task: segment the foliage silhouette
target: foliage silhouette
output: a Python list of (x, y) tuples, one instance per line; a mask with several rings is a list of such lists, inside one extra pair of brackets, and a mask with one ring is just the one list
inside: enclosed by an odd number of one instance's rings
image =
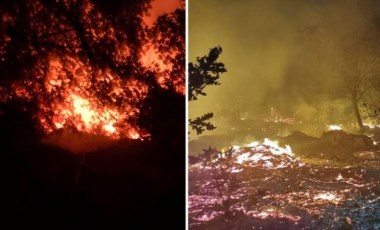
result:
[[(189, 100), (192, 101), (198, 100), (198, 96), (206, 96), (205, 88), (210, 85), (219, 85), (219, 79), (221, 74), (226, 72), (224, 63), (218, 61), (219, 56), (222, 52), (222, 48), (220, 46), (210, 49), (209, 54), (202, 57), (197, 57), (195, 64), (190, 62), (188, 71), (189, 73), (189, 79), (188, 90)], [(189, 119), (189, 125), (198, 135), (202, 133), (207, 130), (213, 130), (216, 128), (209, 120), (213, 117), (213, 113), (208, 113), (200, 117), (193, 119)]]

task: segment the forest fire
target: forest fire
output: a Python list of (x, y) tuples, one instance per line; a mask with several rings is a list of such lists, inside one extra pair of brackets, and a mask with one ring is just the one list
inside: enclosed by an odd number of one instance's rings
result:
[[(378, 2), (373, 0), (353, 1), (295, 1), (285, 4), (281, 1), (246, 1), (232, 4), (215, 0), (211, 0), (206, 3), (190, 2), (190, 17), (193, 24), (190, 28), (190, 53), (189, 74), (190, 115), (189, 126), (193, 132), (189, 145), (189, 208), (189, 229), (380, 229), (380, 176), (379, 126), (380, 108), (379, 104), (380, 86), (379, 76), (372, 73), (378, 71), (380, 62), (378, 38), (380, 31), (377, 21), (379, 17)], [(263, 142), (254, 142), (244, 147), (232, 146), (237, 143), (244, 143), (253, 139), (263, 139)], [(264, 137), (278, 140), (278, 144)], [(212, 19), (210, 23), (205, 23), (205, 19)], [(220, 36), (221, 32), (227, 32), (226, 36)]]
[[(4, 62), (3, 70), (7, 72), (8, 79), (1, 82), (0, 89), (0, 99), (3, 104), (16, 101), (26, 103), (21, 110), (28, 110), (35, 122), (34, 126), (46, 134), (58, 135), (61, 131), (72, 134), (79, 133), (87, 135), (101, 136), (113, 140), (125, 138), (142, 140), (151, 138), (147, 127), (139, 127), (150, 122), (140, 120), (142, 109), (148, 110), (152, 107), (145, 102), (152, 98), (154, 89), (161, 88), (183, 96), (185, 92), (185, 32), (184, 28), (185, 18), (183, 2), (171, 1), (162, 7), (155, 1), (138, 1), (132, 4), (120, 2), (114, 6), (108, 6), (91, 0), (77, 1), (62, 0), (50, 5), (42, 1), (25, 4), (26, 11), (20, 11), (19, 6), (10, 4), (7, 14), (3, 17), (2, 26), (7, 41), (1, 44), (0, 57)], [(11, 32), (15, 26), (22, 27), (28, 41), (24, 48)], [(21, 53), (13, 57), (9, 49), (24, 49)], [(19, 73), (15, 70), (25, 62), (31, 63)], [(23, 18), (31, 24), (23, 24)], [(14, 77), (14, 71), (19, 74)], [(143, 111), (145, 115), (150, 112)]]
[[(271, 169), (280, 168), (289, 166), (290, 163), (294, 163), (292, 150), (290, 146), (286, 144), (285, 148), (280, 146), (277, 141), (273, 141), (266, 137), (263, 142), (256, 141), (252, 142), (245, 147), (241, 147), (236, 145), (232, 147), (233, 151), (232, 157), (237, 164), (244, 165), (250, 165), (251, 167), (262, 166), (266, 168)], [(226, 158), (226, 150), (222, 150), (222, 154), (218, 154), (219, 158)], [(275, 155), (279, 156), (280, 161), (274, 157)], [(302, 165), (301, 161), (299, 165)]]
[[(3, 158), (2, 170), (8, 172), (4, 185), (7, 189), (3, 195), (8, 199), (3, 208), (10, 210), (3, 219), (14, 225), (21, 220), (28, 220), (30, 226), (54, 226), (58, 224), (67, 230), (81, 226), (85, 228), (129, 228), (136, 225), (146, 230), (156, 226), (180, 229), (185, 221), (183, 203), (169, 201), (185, 199), (185, 187), (183, 183), (185, 176), (185, 131), (184, 127), (185, 111), (185, 22), (185, 2), (181, 0), (142, 0), (122, 1), (74, 0), (35, 1), (13, 0), (0, 2), (0, 113), (1, 151)], [(160, 213), (150, 212), (152, 205), (162, 208)]]
[(108, 69), (104, 70), (96, 70), (78, 58), (68, 55), (61, 57), (57, 55), (49, 55), (46, 62), (47, 66), (46, 70), (43, 69), (45, 63), (40, 64), (38, 71), (46, 76), (42, 80), (42, 85), (37, 81), (26, 81), (24, 85), (14, 87), (13, 95), (23, 99), (36, 98), (39, 103), (38, 106), (39, 111), (37, 117), (41, 126), (46, 133), (50, 133), (56, 130), (72, 128), (80, 132), (91, 134), (107, 136), (114, 139), (125, 137), (133, 139), (139, 139), (149, 136), (134, 123), (140, 111), (137, 106), (146, 96), (148, 92), (148, 88), (146, 84), (135, 79), (124, 80)]
[[(197, 163), (190, 166), (190, 188), (189, 201), (191, 224), (190, 226), (202, 229), (215, 224), (219, 226), (225, 221), (241, 225), (260, 227), (267, 226), (263, 229), (272, 229), (270, 223), (285, 224), (282, 228), (300, 229), (320, 225), (334, 229), (349, 217), (353, 226), (363, 226), (363, 219), (358, 219), (357, 215), (364, 213), (370, 208), (375, 212), (371, 217), (372, 225), (376, 215), (375, 213), (380, 211), (380, 206), (371, 201), (378, 199), (379, 195), (376, 189), (379, 184), (378, 180), (371, 178), (366, 179), (365, 169), (352, 167), (340, 168), (326, 166), (322, 167), (303, 162), (299, 159), (294, 157), (290, 147), (283, 148), (274, 141), (266, 139), (261, 143), (257, 141), (253, 142), (246, 147), (235, 147), (220, 153), (214, 149), (205, 150), (204, 156), (209, 156), (207, 151), (223, 157), (208, 163)], [(355, 202), (358, 208), (352, 208)], [(317, 221), (324, 218), (323, 223)]]

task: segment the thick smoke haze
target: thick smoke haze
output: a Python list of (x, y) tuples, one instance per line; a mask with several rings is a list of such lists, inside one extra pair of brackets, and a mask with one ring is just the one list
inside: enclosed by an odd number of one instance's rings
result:
[[(347, 96), (341, 69), (351, 70), (346, 57), (361, 57), (367, 65), (367, 58), (377, 60), (380, 50), (377, 46), (379, 27), (379, 4), (373, 1), (340, 0), (336, 1), (318, 0), (294, 0), (290, 1), (274, 0), (263, 1), (259, 0), (240, 1), (218, 0), (191, 0), (189, 4), (189, 61), (194, 62), (196, 57), (205, 55), (211, 47), (219, 45), (224, 49), (220, 59), (226, 66), (228, 72), (222, 75), (219, 86), (211, 86), (205, 91), (208, 95), (196, 101), (189, 103), (189, 117), (196, 117), (208, 112), (215, 113), (213, 121), (218, 128), (205, 135), (225, 134), (225, 127), (229, 125), (228, 116), (236, 116), (240, 118), (263, 118), (271, 114), (271, 108), (285, 117), (293, 117), (297, 120), (317, 126), (326, 123), (351, 123), (355, 126), (355, 118), (350, 100)], [(371, 61), (371, 70), (375, 69), (378, 61)], [(373, 70), (372, 77), (377, 74)]]

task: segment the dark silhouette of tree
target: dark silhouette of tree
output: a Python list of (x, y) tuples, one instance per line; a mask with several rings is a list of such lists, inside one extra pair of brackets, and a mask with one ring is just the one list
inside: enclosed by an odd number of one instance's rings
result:
[(367, 39), (358, 38), (354, 35), (353, 44), (348, 44), (342, 47), (342, 64), (336, 66), (343, 77), (344, 83), (344, 87), (351, 102), (358, 126), (361, 131), (365, 127), (363, 126), (362, 115), (359, 109), (359, 104), (365, 94), (368, 90), (369, 86), (368, 82), (373, 72), (373, 67), (376, 63), (376, 58), (372, 57), (369, 51), (371, 48), (370, 42), (365, 40)]
[[(160, 16), (149, 31), (148, 34), (151, 41), (151, 46), (155, 47), (159, 54), (158, 57), (164, 64), (171, 67), (162, 69), (157, 63), (150, 69), (145, 72), (146, 79), (150, 82), (151, 87), (151, 97), (147, 98), (141, 108), (142, 113), (139, 122), (142, 126), (147, 128), (152, 135), (164, 139), (163, 143), (168, 143), (177, 142), (177, 146), (184, 146), (185, 143), (182, 137), (184, 131), (183, 120), (185, 113), (185, 99), (184, 95), (185, 91), (185, 59), (186, 55), (185, 48), (185, 11), (182, 9), (177, 9), (176, 11)], [(172, 133), (168, 136), (164, 133)]]
[[(222, 48), (220, 46), (210, 49), (209, 54), (202, 57), (197, 57), (195, 64), (190, 62), (188, 71), (189, 73), (189, 81), (188, 90), (189, 100), (193, 101), (197, 100), (199, 95), (204, 96), (208, 95), (204, 91), (207, 86), (212, 85), (217, 85), (221, 84), (218, 81), (221, 74), (227, 71), (225, 68), (224, 63), (218, 62), (218, 58), (222, 52)], [(212, 130), (216, 128), (209, 120), (213, 117), (213, 113), (208, 113), (200, 117), (193, 119), (189, 119), (189, 125), (198, 135), (207, 130)]]
[(380, 118), (380, 98), (379, 100), (380, 92), (380, 83), (379, 76), (374, 75), (374, 77), (370, 79), (371, 93), (371, 94), (366, 96), (363, 103), (362, 103), (364, 110), (364, 118), (368, 118), (378, 124), (379, 124)]
[[(150, 0), (122, 1), (116, 1), (111, 4), (106, 4), (102, 1), (78, 0), (70, 0), (48, 1), (38, 0), (34, 2), (20, 0), (16, 1), (5, 1), (2, 5), (2, 40), (1, 49), (2, 69), (8, 73), (14, 73), (13, 70), (18, 69), (25, 71), (26, 67), (34, 68), (34, 64), (51, 52), (58, 51), (65, 53), (76, 54), (84, 58), (88, 58), (91, 64), (95, 66), (105, 66), (115, 69), (125, 77), (132, 75), (132, 67), (137, 67), (137, 61), (146, 40), (145, 32), (141, 15), (149, 9)], [(128, 47), (130, 55), (122, 55), (121, 52)], [(16, 74), (5, 74), (1, 77), (11, 77)]]
[[(24, 100), (27, 106), (17, 103), (20, 110), (27, 108), (35, 116), (38, 112), (46, 114), (54, 112), (50, 105), (52, 100), (59, 101), (66, 100), (61, 90), (51, 92), (49, 88), (59, 89), (68, 85), (75, 84), (80, 92), (84, 94), (91, 91), (91, 96), (97, 97), (99, 106), (108, 105), (116, 107), (131, 107), (135, 115), (130, 116), (124, 122), (134, 125), (140, 120), (136, 108), (144, 106), (145, 100), (157, 94), (152, 89), (159, 87), (184, 95), (185, 89), (185, 11), (182, 9), (160, 16), (151, 29), (143, 23), (143, 15), (147, 13), (150, 7), (151, 0), (134, 0), (124, 1), (120, 0), (109, 2), (94, 0), (66, 0), (48, 1), (44, 0), (28, 1), (22, 0), (10, 1), (6, 0), (0, 3), (1, 20), (0, 51), (0, 70), (2, 74), (0, 78), (0, 102), (7, 102), (18, 98)], [(123, 84), (124, 96), (117, 92), (118, 96), (111, 97), (112, 87), (112, 81), (99, 80), (99, 76), (108, 75), (116, 76), (124, 81), (136, 84), (129, 89)], [(154, 68), (143, 63), (143, 57), (148, 46), (154, 47), (157, 57), (153, 62)], [(48, 79), (51, 66), (57, 69), (58, 74), (65, 75), (67, 82), (62, 82), (58, 79)], [(148, 88), (147, 95), (141, 94), (140, 90), (145, 84)], [(86, 83), (78, 82), (77, 75), (83, 75)], [(53, 122), (47, 121), (49, 127), (53, 127)], [(159, 66), (157, 62), (162, 62), (164, 66)]]
[[(366, 94), (370, 93), (371, 86), (370, 81), (373, 78), (379, 67), (379, 57), (378, 53), (379, 47), (379, 34), (380, 30), (376, 27), (372, 9), (374, 9), (374, 1), (369, 1), (364, 4), (361, 1), (353, 0), (347, 2), (347, 10), (353, 10), (352, 13), (358, 15), (341, 14), (337, 14), (327, 18), (318, 25), (307, 26), (299, 30), (303, 40), (308, 46), (310, 53), (318, 57), (319, 61), (325, 62), (330, 65), (333, 70), (340, 74), (342, 83), (340, 88), (336, 89), (345, 97), (349, 100), (352, 106), (352, 111), (355, 116), (357, 125), (362, 132), (363, 128), (363, 115), (360, 110), (363, 101)], [(340, 21), (351, 20), (346, 26), (341, 26)]]
[(211, 123), (207, 121), (213, 117), (213, 113), (207, 113), (200, 117), (198, 117), (193, 120), (190, 119), (190, 124), (193, 130), (195, 130), (197, 134), (198, 135), (202, 133), (207, 130), (212, 130), (216, 128), (212, 123)]
[(185, 11), (178, 8), (175, 12), (161, 16), (157, 20), (150, 33), (153, 44), (160, 54), (159, 57), (164, 63), (171, 66), (172, 68), (161, 71), (157, 68), (158, 76), (164, 87), (174, 89), (178, 92), (185, 93), (185, 61), (186, 56), (185, 49)]

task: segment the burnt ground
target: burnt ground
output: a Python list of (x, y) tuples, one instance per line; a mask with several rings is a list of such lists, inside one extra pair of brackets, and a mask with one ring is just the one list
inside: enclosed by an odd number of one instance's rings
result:
[(319, 153), (310, 158), (293, 156), (286, 154), (273, 154), (273, 147), (262, 145), (237, 149), (233, 150), (232, 166), (227, 167), (216, 160), (214, 165), (205, 167), (202, 162), (193, 163), (190, 167), (189, 178), (189, 215), (190, 229), (352, 229), (380, 229), (380, 151), (358, 151), (353, 153), (340, 155), (340, 159), (335, 156), (330, 158), (327, 153)]
[(2, 150), (2, 161), (1, 166), (3, 170), (2, 195), (2, 224), (9, 222), (14, 226), (27, 224), (29, 226), (50, 226), (56, 228), (100, 227), (125, 226), (139, 226), (143, 228), (155, 226), (172, 226), (180, 229), (184, 228), (184, 205), (185, 195), (182, 156), (160, 152), (160, 147), (153, 143), (133, 142), (120, 142), (116, 145), (103, 150), (90, 153), (86, 156), (73, 154), (59, 149), (41, 144), (31, 145), (25, 143), (15, 146), (7, 151)]

